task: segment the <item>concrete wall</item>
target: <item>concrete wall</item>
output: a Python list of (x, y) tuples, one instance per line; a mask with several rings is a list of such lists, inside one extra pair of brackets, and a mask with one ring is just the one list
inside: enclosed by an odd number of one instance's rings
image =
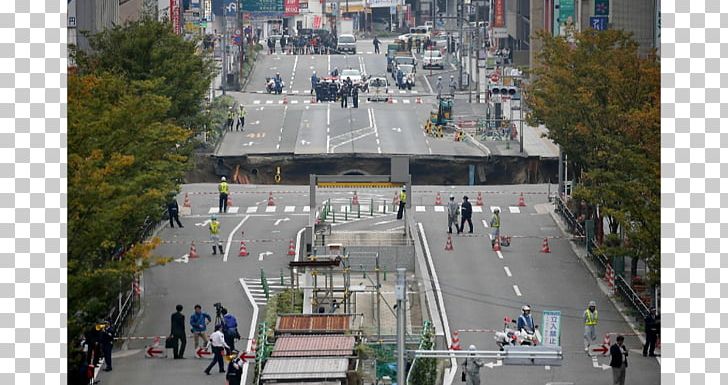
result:
[(141, 17), (141, 12), (143, 8), (144, 0), (120, 0), (119, 11), (119, 19), (122, 24), (128, 21), (132, 21), (137, 20)]
[[(633, 38), (641, 45), (639, 50), (641, 54), (646, 54), (654, 47), (655, 31), (656, 8), (658, 3), (656, 0), (610, 0), (610, 10), (609, 29), (621, 29), (633, 33)], [(582, 3), (581, 21), (582, 29), (589, 28), (589, 17), (594, 15), (594, 0), (583, 0)]]
[(76, 6), (77, 28), (78, 33), (77, 40), (77, 44), (81, 49), (86, 50), (90, 48), (87, 38), (82, 35), (82, 32), (87, 31), (92, 34), (94, 34), (119, 23), (119, 0), (77, 0)]

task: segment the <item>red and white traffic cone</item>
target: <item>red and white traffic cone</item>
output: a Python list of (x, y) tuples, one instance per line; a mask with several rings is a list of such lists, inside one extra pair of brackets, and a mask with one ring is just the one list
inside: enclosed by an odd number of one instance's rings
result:
[(521, 193), (518, 199), (518, 201), (517, 205), (520, 207), (525, 207), (526, 205), (525, 200), (523, 194), (524, 193)]
[(256, 343), (256, 339), (254, 337), (251, 342), (251, 353), (255, 354), (257, 349)]
[(249, 255), (246, 245), (244, 241), (241, 241), (239, 255), (240, 257), (244, 257)]
[(394, 207), (398, 206), (400, 202), (399, 195), (396, 191), (394, 194), (394, 196), (392, 202)]
[(357, 193), (355, 190), (352, 200), (352, 205), (359, 205), (359, 202)]
[(495, 252), (501, 251), (500, 238), (498, 237), (496, 237), (495, 242), (493, 246), (493, 251), (497, 251)]
[(541, 250), (542, 253), (550, 253), (550, 247), (549, 249), (548, 239), (544, 237)]
[(191, 203), (189, 198), (188, 193), (185, 193), (183, 205), (183, 207), (190, 207), (191, 209)]
[(316, 96), (312, 96), (311, 99), (310, 103), (312, 104), (316, 104), (317, 103), (317, 99)]
[(288, 255), (291, 256), (295, 256), (296, 254), (294, 243), (293, 239), (292, 241), (291, 239), (289, 246)]
[(439, 192), (437, 192), (435, 200), (435, 205), (442, 205), (442, 200), (441, 196)]
[(455, 330), (452, 334), (450, 349), (453, 350), (461, 350), (459, 334), (459, 331)]
[(416, 104), (422, 104), (421, 96), (420, 98), (419, 95), (416, 99)]
[(388, 104), (393, 104), (393, 99), (390, 95), (390, 97), (388, 97)]
[(283, 99), (283, 104), (288, 104), (288, 100), (287, 96), (284, 96)]
[(272, 194), (272, 192), (269, 192), (269, 196), (267, 204), (269, 206), (275, 206), (275, 203)]
[(230, 194), (229, 194), (226, 201), (226, 209), (232, 207), (233, 202)]
[(483, 200), (482, 193), (479, 191), (477, 196), (476, 203), (477, 206), (483, 206)]
[(452, 242), (451, 235), (448, 235), (447, 241), (445, 246), (445, 250), (447, 251), (451, 251), (453, 250), (453, 246)]
[(189, 252), (188, 258), (197, 258), (200, 256), (197, 254), (196, 247), (194, 241), (192, 241)]

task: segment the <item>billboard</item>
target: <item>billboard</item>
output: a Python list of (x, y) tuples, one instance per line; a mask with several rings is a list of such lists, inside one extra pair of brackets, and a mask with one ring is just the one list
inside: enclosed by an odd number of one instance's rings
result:
[(386, 8), (394, 6), (396, 6), (397, 2), (397, 0), (369, 0), (369, 7), (372, 8)]
[(574, 0), (561, 0), (560, 4), (558, 21), (559, 25), (559, 34), (562, 36), (566, 36), (568, 30), (572, 30), (575, 26), (575, 4)]
[(170, 18), (173, 27), (173, 31), (177, 34), (181, 34), (180, 6), (179, 1), (181, 0), (169, 0), (169, 4)]
[(284, 16), (288, 17), (298, 15), (300, 12), (299, 0), (284, 0)]
[(242, 0), (242, 9), (246, 12), (251, 12), (253, 17), (259, 16), (272, 17), (282, 17), (284, 13), (284, 5), (283, 0)]
[(493, 21), (491, 26), (492, 32), (493, 37), (498, 38), (506, 38), (508, 34), (506, 26), (506, 0), (493, 0)]

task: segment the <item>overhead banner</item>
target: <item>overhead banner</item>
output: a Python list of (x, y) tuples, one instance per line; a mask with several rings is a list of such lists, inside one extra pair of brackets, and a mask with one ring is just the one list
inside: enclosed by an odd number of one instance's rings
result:
[(242, 0), (242, 7), (244, 12), (251, 12), (253, 17), (258, 17), (262, 16), (271, 17), (282, 17), (284, 13), (284, 5), (283, 0)]
[(498, 38), (507, 38), (508, 34), (506, 26), (506, 9), (505, 4), (506, 0), (493, 0), (493, 18), (492, 31), (493, 37)]
[(180, 15), (179, 0), (170, 0), (169, 10), (170, 14), (170, 19), (172, 23), (174, 33), (181, 34), (181, 24)]
[(284, 16), (287, 17), (298, 15), (300, 13), (299, 0), (284, 0)]

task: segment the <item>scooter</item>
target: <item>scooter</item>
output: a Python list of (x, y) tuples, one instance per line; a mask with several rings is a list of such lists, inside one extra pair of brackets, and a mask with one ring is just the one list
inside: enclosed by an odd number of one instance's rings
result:
[(280, 81), (278, 87), (275, 81), (275, 79), (268, 77), (266, 77), (266, 89), (267, 93), (272, 93), (281, 94), (282, 90), (285, 86), (283, 81), (282, 80)]
[[(534, 333), (530, 333), (523, 329), (518, 330), (508, 325), (517, 324), (515, 320), (505, 317), (504, 320), (504, 326), (503, 331), (496, 331), (494, 338), (501, 352), (507, 345), (517, 346), (518, 345), (537, 345), (538, 341)], [(534, 327), (538, 329), (538, 326)]]

